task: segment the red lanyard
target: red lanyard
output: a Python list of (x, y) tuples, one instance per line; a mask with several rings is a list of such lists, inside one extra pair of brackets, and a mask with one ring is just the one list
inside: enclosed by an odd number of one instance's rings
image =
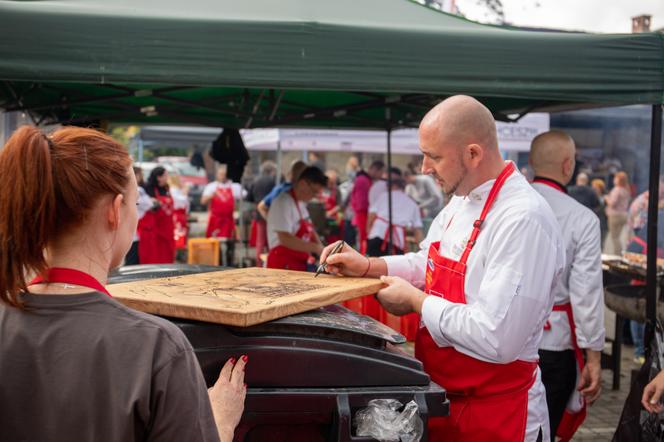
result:
[(39, 276), (35, 277), (28, 285), (33, 285), (43, 283), (66, 283), (73, 284), (85, 287), (104, 293), (110, 297), (113, 297), (111, 295), (102, 284), (89, 274), (74, 269), (64, 268), (52, 268), (47, 271), (47, 277)]

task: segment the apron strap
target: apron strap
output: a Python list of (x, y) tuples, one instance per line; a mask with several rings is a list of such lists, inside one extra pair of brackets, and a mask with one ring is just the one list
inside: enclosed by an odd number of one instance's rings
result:
[[(386, 251), (389, 237), (391, 230), (398, 238), (398, 229), (402, 230), (404, 241), (402, 245), (405, 250), (406, 240), (406, 226), (392, 223), (392, 229), (390, 229), (390, 224), (388, 220), (376, 214), (376, 219), (381, 221), (387, 224), (388, 226), (385, 233), (383, 237), (383, 241), (381, 245), (381, 251)], [(394, 249), (396, 246), (393, 240), (392, 245)]]
[(575, 356), (580, 371), (582, 371), (585, 365), (583, 357), (583, 353), (577, 343), (573, 314), (571, 303), (568, 302), (564, 304), (554, 305), (552, 311), (561, 311), (566, 313), (568, 319)]
[(501, 172), (494, 183), (489, 194), (479, 218), (473, 224), (473, 230), (466, 245), (466, 247), (459, 261), (465, 265), (478, 236), (482, 225), (497, 196), (508, 177), (515, 171), (515, 167), (514, 163), (510, 161)]

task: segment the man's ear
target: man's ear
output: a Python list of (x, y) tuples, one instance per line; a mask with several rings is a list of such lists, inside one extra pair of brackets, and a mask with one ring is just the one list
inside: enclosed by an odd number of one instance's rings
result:
[(477, 167), (481, 162), (483, 158), (484, 152), (484, 148), (477, 144), (471, 144), (466, 147), (467, 158), (469, 162), (472, 167)]
[(574, 167), (574, 162), (571, 157), (566, 157), (568, 158), (565, 158), (562, 164), (562, 170), (563, 176), (567, 177), (571, 177)]
[(117, 194), (112, 200), (108, 208), (107, 213), (107, 217), (109, 224), (114, 231), (118, 228), (120, 220), (120, 210), (123, 203), (124, 197), (122, 194)]

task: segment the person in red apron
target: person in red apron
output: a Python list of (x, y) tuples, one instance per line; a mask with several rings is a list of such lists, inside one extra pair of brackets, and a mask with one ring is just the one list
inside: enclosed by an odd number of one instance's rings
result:
[(320, 169), (310, 165), (303, 171), (293, 186), (288, 192), (284, 192), (274, 199), (268, 213), (267, 221), (269, 252), (267, 260), (267, 268), (273, 268), (306, 271), (311, 254), (320, 255), (323, 247), (318, 236), (313, 227), (305, 204), (319, 194), (327, 182), (327, 178)]
[(601, 236), (598, 216), (568, 195), (565, 186), (571, 180), (575, 165), (575, 143), (567, 134), (557, 131), (551, 131), (539, 135), (532, 141), (529, 162), (535, 174), (533, 186), (552, 208), (560, 225), (566, 249), (566, 264), (562, 275), (554, 290), (554, 309), (545, 325), (539, 353), (542, 378), (546, 391), (552, 441), (556, 435), (563, 441), (569, 441), (578, 427), (582, 424), (586, 414), (586, 404), (592, 404), (601, 394), (601, 354), (605, 340), (603, 291), (603, 278), (601, 266)]
[(464, 441), (528, 441), (549, 440), (549, 426), (545, 395), (538, 366), (538, 350), (544, 324), (553, 306), (552, 289), (563, 267), (565, 256), (560, 230), (551, 209), (510, 162), (504, 163), (499, 152), (494, 119), (489, 110), (472, 97), (456, 96), (444, 100), (427, 114), (420, 125), (420, 144), (424, 157), (422, 172), (433, 176), (451, 200), (433, 222), (419, 252), (379, 258), (364, 258), (349, 247), (328, 258), (329, 248), (324, 250), (320, 260), (327, 260), (329, 272), (347, 275), (379, 277), (387, 286), (377, 293), (378, 301), (390, 314), (401, 315), (416, 312), (422, 316), (415, 344), (415, 353), (434, 382), (446, 389), (451, 405), (449, 417), (428, 419), (429, 440)]
[(324, 206), (328, 230), (325, 240), (328, 245), (343, 239), (343, 210), (341, 206), (341, 197), (338, 185), (338, 176), (336, 170), (330, 169), (325, 172), (328, 179), (328, 185), (321, 193), (318, 198), (322, 202)]
[(227, 179), (227, 169), (225, 165), (220, 165), (217, 171), (216, 180), (206, 185), (201, 198), (201, 204), (209, 204), (209, 218), (206, 233), (206, 237), (211, 238), (220, 238), (226, 240), (225, 256), (225, 265), (229, 266), (233, 264), (234, 257), (236, 233), (236, 228), (234, 216), (235, 206), (235, 200), (242, 198), (242, 189), (240, 184), (234, 183)]
[(235, 221), (233, 216), (235, 208), (235, 200), (241, 198), (242, 191), (240, 185), (227, 179), (226, 167), (222, 165), (217, 171), (216, 181), (208, 184), (204, 190), (201, 199), (202, 204), (209, 204), (209, 217), (208, 226), (206, 232), (206, 237), (210, 237), (231, 239), (235, 238)]
[(385, 164), (381, 161), (374, 161), (370, 166), (367, 172), (361, 170), (356, 175), (350, 197), (350, 202), (354, 215), (351, 223), (356, 227), (358, 235), (358, 243), (362, 253), (366, 252), (368, 237), (367, 223), (368, 219), (368, 211), (370, 203), (369, 196), (373, 184), (381, 179), (385, 170)]
[[(389, 249), (389, 192), (383, 192), (369, 209), (369, 218), (368, 222), (369, 238), (367, 250), (367, 256), (381, 256), (397, 254), (403, 254), (406, 249), (406, 229), (413, 229), (416, 243), (422, 241), (422, 222), (419, 209), (416, 202), (405, 193), (405, 183), (400, 169), (394, 167), (390, 170), (392, 185), (392, 249)], [(363, 297), (363, 314), (370, 316), (386, 324), (405, 336), (407, 340), (414, 342), (419, 323), (419, 315), (413, 314), (395, 317), (381, 308), (374, 296)]]
[(175, 259), (175, 249), (173, 211), (173, 200), (169, 191), (168, 182), (168, 173), (162, 166), (157, 166), (151, 172), (144, 191), (153, 199), (154, 204), (152, 209), (147, 211), (139, 223), (139, 259), (141, 264), (166, 264), (173, 263)]
[(186, 249), (189, 229), (188, 219), (188, 215), (190, 207), (189, 195), (188, 194), (189, 190), (188, 186), (183, 186), (178, 176), (174, 175), (170, 175), (168, 180), (169, 186), (169, 190), (173, 199), (174, 240), (176, 250)]
[[(0, 151), (0, 175), (15, 185), (0, 198), (0, 244), (16, 246), (4, 248), (0, 256), (0, 371), (2, 375), (0, 426), (2, 440), (118, 440), (131, 442), (158, 439), (177, 441), (233, 440), (233, 432), (241, 417), (246, 389), (243, 382), (247, 358), (227, 362), (214, 386), (208, 391), (200, 366), (184, 333), (167, 320), (132, 309), (113, 299), (105, 286), (110, 271), (120, 265), (131, 245), (137, 225), (138, 187), (127, 148), (109, 136), (90, 128), (64, 127), (47, 136), (35, 127), (24, 126), (16, 131)], [(42, 180), (25, 180), (38, 175)]]

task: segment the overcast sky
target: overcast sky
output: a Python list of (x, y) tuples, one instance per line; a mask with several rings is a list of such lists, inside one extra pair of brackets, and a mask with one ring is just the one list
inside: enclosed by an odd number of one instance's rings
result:
[[(664, 0), (503, 0), (505, 21), (518, 26), (531, 26), (606, 33), (631, 33), (631, 17), (643, 14), (652, 14), (652, 22), (651, 29), (664, 28)], [(456, 0), (457, 6), (469, 19), (484, 22), (495, 22), (494, 16), (487, 12), (487, 8), (478, 5), (478, 0)]]

